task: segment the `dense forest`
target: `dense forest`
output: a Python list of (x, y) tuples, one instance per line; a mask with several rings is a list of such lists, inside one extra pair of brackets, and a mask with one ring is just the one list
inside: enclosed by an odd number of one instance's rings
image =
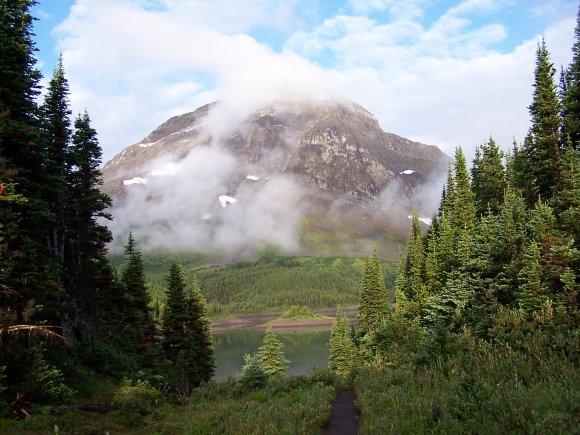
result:
[(580, 13), (576, 26), (572, 63), (562, 70), (558, 87), (546, 42), (542, 40), (537, 47), (532, 104), (528, 107), (532, 124), (522, 146), (515, 143), (510, 153), (502, 153), (492, 137), (477, 149), (470, 172), (461, 148), (457, 148), (442, 194), (440, 206), (428, 230), (424, 231), (417, 215), (413, 217), (406, 256), (400, 258), (394, 291), (385, 289), (379, 260), (375, 254), (365, 263), (359, 299), (359, 328), (353, 337), (340, 310), (332, 330), (330, 367), (341, 376), (354, 376), (364, 433), (493, 433), (574, 433), (580, 421), (577, 404), (580, 399), (578, 372), (580, 344), (579, 244), (580, 218)]
[[(241, 261), (232, 264), (214, 265), (204, 264), (204, 256), (184, 253), (176, 254), (143, 254), (143, 265), (152, 306), (156, 317), (163, 313), (166, 297), (166, 274), (172, 262), (179, 261), (183, 266), (184, 274), (187, 281), (198, 280), (207, 303), (208, 314), (213, 317), (221, 317), (235, 313), (253, 313), (273, 311), (283, 311), (296, 304), (306, 305), (312, 308), (333, 308), (338, 305), (349, 306), (357, 305), (360, 280), (365, 260), (357, 257), (339, 257), (335, 256), (317, 257), (306, 256), (300, 257), (286, 257), (271, 248), (262, 251), (257, 259)], [(394, 265), (384, 261), (386, 286), (394, 286)], [(125, 266), (125, 259), (114, 255), (110, 260), (115, 269), (121, 272)]]
[[(338, 388), (356, 389), (362, 433), (576, 432), (578, 427), (580, 326), (578, 281), (580, 220), (580, 13), (575, 33), (572, 64), (562, 69), (558, 83), (545, 40), (538, 44), (530, 115), (532, 124), (525, 141), (504, 154), (492, 138), (478, 148), (470, 170), (461, 148), (457, 149), (433, 224), (426, 230), (414, 215), (405, 256), (401, 256), (394, 284), (376, 252), (366, 259), (269, 257), (225, 267), (185, 270), (178, 261), (162, 261), (155, 282), (146, 284), (144, 259), (130, 234), (117, 272), (106, 255), (111, 235), (105, 224), (110, 199), (99, 191), (101, 150), (88, 112), (72, 116), (68, 101), (69, 87), (62, 58), (43, 93), (36, 64), (31, 0), (0, 0), (0, 293), (0, 413), (13, 419), (29, 419), (34, 404), (52, 404), (51, 413), (35, 407), (39, 418), (22, 425), (0, 419), (0, 432), (64, 431), (92, 433), (106, 431), (142, 433), (144, 424), (153, 433), (318, 433), (328, 420), (331, 403)], [(311, 307), (359, 302), (358, 328), (353, 331), (339, 307), (331, 334), (329, 369), (298, 377), (283, 377), (287, 362), (274, 333), (268, 329), (258, 354), (248, 356), (241, 374), (223, 383), (210, 382), (215, 367), (209, 315), (295, 305), (288, 282), (298, 286)], [(253, 293), (244, 293), (249, 281), (257, 286)], [(271, 286), (282, 289), (271, 295)]]
[(106, 210), (112, 201), (100, 191), (101, 148), (87, 112), (79, 114), (73, 120), (69, 104), (69, 86), (61, 57), (42, 97), (40, 87), (41, 73), (37, 70), (32, 29), (34, 20), (29, 12), (35, 1), (0, 1), (0, 203), (0, 403), (15, 417), (23, 417), (23, 402), (68, 401), (74, 392), (66, 383), (81, 380), (91, 368), (119, 379), (139, 373), (149, 376), (171, 373), (172, 387), (183, 393), (211, 378), (213, 371), (213, 350), (205, 302), (196, 283), (186, 285), (178, 265), (172, 266), (167, 277), (167, 307), (163, 325), (156, 324), (150, 309), (150, 298), (146, 287), (142, 257), (131, 234), (126, 245), (124, 266), (118, 277), (106, 256), (111, 234), (101, 220), (111, 219)]

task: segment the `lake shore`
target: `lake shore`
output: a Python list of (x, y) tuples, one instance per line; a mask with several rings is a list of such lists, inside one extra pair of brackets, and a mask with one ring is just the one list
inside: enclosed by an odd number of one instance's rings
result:
[[(334, 321), (334, 317), (326, 317), (317, 319), (316, 318), (308, 319), (278, 319), (274, 320), (254, 326), (255, 329), (260, 329), (264, 330), (270, 327), (274, 330), (280, 332), (298, 332), (322, 330), (326, 330), (331, 328)], [(357, 318), (348, 318), (349, 324), (357, 323)]]
[[(336, 313), (336, 309), (330, 308), (313, 310), (314, 314), (326, 316), (320, 319), (301, 318), (291, 319), (279, 319), (285, 313), (281, 312), (237, 314), (224, 318), (211, 319), (212, 333), (217, 334), (233, 330), (250, 327), (260, 329), (265, 329), (269, 326), (280, 332), (291, 332), (310, 331), (320, 329), (329, 329), (332, 325)], [(342, 312), (347, 315), (350, 325), (357, 322), (356, 316), (358, 313), (358, 306), (342, 307)]]

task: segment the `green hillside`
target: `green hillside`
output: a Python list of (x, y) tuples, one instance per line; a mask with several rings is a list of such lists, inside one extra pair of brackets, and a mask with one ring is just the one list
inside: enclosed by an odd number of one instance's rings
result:
[[(281, 311), (293, 305), (306, 305), (312, 308), (323, 308), (357, 304), (360, 280), (364, 259), (359, 257), (340, 257), (336, 256), (316, 257), (295, 257), (281, 256), (272, 251), (265, 251), (258, 259), (251, 261), (242, 261), (227, 265), (207, 265), (209, 259), (201, 255), (189, 254), (144, 255), (143, 260), (150, 293), (155, 307), (162, 309), (165, 298), (165, 283), (167, 272), (172, 262), (177, 261), (182, 262), (187, 282), (197, 277), (208, 303), (208, 308), (211, 316), (221, 316), (236, 313), (271, 311)], [(392, 287), (394, 276), (394, 264), (385, 263), (385, 277), (388, 286)], [(113, 264), (119, 272), (123, 268), (122, 257), (114, 257)]]

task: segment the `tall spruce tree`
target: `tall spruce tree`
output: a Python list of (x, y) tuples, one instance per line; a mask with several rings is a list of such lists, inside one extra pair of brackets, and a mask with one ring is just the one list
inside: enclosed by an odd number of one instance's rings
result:
[(471, 185), (465, 157), (461, 148), (457, 147), (455, 152), (454, 173), (454, 196), (451, 203), (451, 211), (449, 216), (451, 225), (458, 231), (464, 230), (470, 232), (474, 229), (475, 223), (475, 200), (473, 191), (471, 189)]
[(189, 292), (186, 299), (187, 307), (187, 311), (190, 317), (190, 327), (194, 341), (197, 357), (196, 366), (199, 374), (199, 378), (194, 380), (194, 386), (198, 386), (200, 382), (207, 382), (213, 377), (215, 366), (215, 358), (213, 342), (211, 331), (211, 323), (209, 319), (205, 300), (202, 294), (198, 279), (194, 278), (189, 288)]
[(46, 178), (44, 186), (44, 197), (49, 209), (51, 219), (47, 221), (48, 235), (48, 246), (53, 258), (58, 275), (58, 279), (61, 283), (64, 265), (65, 245), (65, 205), (70, 198), (68, 186), (68, 155), (72, 131), (70, 118), (71, 112), (68, 101), (69, 87), (66, 77), (61, 56), (49, 84), (43, 105), (41, 106), (42, 128), (45, 144), (45, 164)]
[(488, 142), (477, 148), (476, 156), (474, 160), (471, 172), (472, 176), (472, 187), (475, 197), (477, 215), (481, 216), (486, 213), (498, 214), (502, 203), (506, 187), (505, 170), (502, 160), (502, 152), (491, 137)]
[(422, 227), (417, 213), (412, 213), (412, 220), (411, 229), (407, 244), (407, 257), (405, 267), (405, 273), (407, 280), (406, 294), (409, 299), (413, 299), (421, 302), (424, 298), (424, 282), (425, 272), (424, 268), (425, 256), (424, 236)]
[(506, 169), (507, 183), (511, 189), (520, 192), (529, 208), (533, 206), (537, 199), (537, 188), (530, 161), (527, 150), (531, 147), (532, 139), (531, 133), (525, 137), (524, 146), (521, 147), (514, 141), (512, 152), (507, 158), (507, 165)]
[(579, 8), (574, 37), (574, 43), (572, 48), (573, 56), (572, 61), (566, 70), (562, 74), (562, 79), (563, 85), (561, 86), (562, 108), (562, 135), (561, 142), (563, 147), (571, 146), (575, 150), (580, 150), (580, 6)]
[(534, 313), (539, 312), (547, 299), (547, 289), (542, 279), (542, 269), (540, 263), (540, 251), (536, 242), (532, 240), (526, 249), (523, 259), (523, 266), (518, 276), (519, 286), (517, 298), (520, 308), (525, 312), (527, 316), (532, 317)]
[(150, 357), (152, 353), (155, 353), (154, 344), (155, 328), (149, 308), (150, 299), (146, 289), (142, 258), (140, 252), (136, 249), (135, 240), (130, 232), (128, 239), (127, 245), (125, 245), (125, 266), (122, 272), (121, 279), (125, 294), (125, 326), (122, 334), (126, 349), (130, 351), (136, 351), (139, 356), (146, 357)]
[(170, 267), (169, 273), (167, 277), (167, 297), (165, 313), (162, 320), (163, 334), (163, 347), (167, 358), (171, 361), (175, 361), (180, 350), (185, 347), (185, 336), (186, 334), (185, 325), (188, 318), (187, 313), (187, 308), (185, 296), (185, 290), (186, 286), (182, 268), (178, 263), (173, 263)]
[(203, 381), (208, 382), (214, 374), (214, 362), (213, 343), (211, 335), (211, 327), (205, 307), (205, 303), (198, 284), (195, 280), (190, 289), (187, 289), (181, 265), (174, 263), (170, 268), (167, 280), (167, 302), (166, 309), (163, 319), (163, 346), (166, 356), (171, 362), (176, 373), (178, 390), (188, 393)]
[(0, 206), (6, 236), (5, 243), (6, 255), (10, 262), (10, 270), (6, 281), (15, 292), (5, 303), (10, 304), (12, 312), (16, 313), (14, 322), (47, 321), (51, 324), (58, 324), (60, 319), (56, 313), (50, 313), (48, 309), (34, 311), (35, 320), (29, 316), (30, 310), (24, 311), (26, 304), (36, 303), (39, 307), (52, 298), (56, 287), (50, 253), (46, 243), (47, 238), (46, 223), (50, 216), (47, 204), (43, 196), (46, 178), (44, 149), (40, 131), (39, 112), (35, 101), (39, 93), (40, 72), (36, 69), (35, 48), (33, 41), (31, 7), (37, 3), (33, 0), (0, 1), (0, 155), (6, 159), (7, 169), (12, 171), (11, 181), (19, 193), (27, 199), (26, 203), (3, 202)]
[(120, 293), (112, 270), (106, 257), (107, 251), (107, 243), (113, 239), (107, 227), (99, 223), (98, 219), (111, 219), (107, 209), (111, 204), (111, 199), (100, 191), (99, 187), (102, 183), (99, 167), (101, 163), (102, 152), (98, 142), (96, 131), (92, 128), (89, 116), (86, 112), (75, 119), (72, 141), (67, 153), (67, 179), (68, 199), (63, 205), (65, 227), (64, 272), (64, 283), (67, 294), (67, 307), (63, 322), (63, 326), (68, 337), (72, 339), (93, 335), (98, 328), (119, 320), (119, 301)]
[(526, 150), (532, 172), (536, 182), (537, 192), (544, 200), (550, 199), (555, 193), (561, 189), (562, 182), (561, 165), (560, 132), (560, 106), (554, 78), (555, 70), (552, 65), (546, 43), (543, 39), (537, 50), (536, 67), (534, 73), (534, 83), (533, 102), (529, 107), (532, 123), (530, 131), (531, 139), (526, 144)]
[(381, 261), (375, 248), (371, 257), (365, 259), (363, 274), (361, 281), (361, 289), (359, 295), (359, 314), (360, 326), (359, 330), (362, 335), (373, 330), (388, 316), (389, 309), (388, 306), (388, 296), (385, 287)]
[(558, 222), (563, 231), (569, 234), (574, 238), (576, 248), (580, 248), (580, 149), (574, 149), (569, 147), (564, 150), (562, 166), (562, 177), (563, 183), (561, 191), (554, 197), (552, 203), (557, 213)]

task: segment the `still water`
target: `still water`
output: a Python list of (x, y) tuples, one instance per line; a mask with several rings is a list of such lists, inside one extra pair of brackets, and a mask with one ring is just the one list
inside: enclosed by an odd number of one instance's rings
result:
[[(328, 364), (329, 350), (328, 345), (330, 330), (318, 331), (298, 332), (288, 333), (276, 332), (277, 337), (284, 345), (283, 352), (290, 363), (287, 374), (301, 374), (309, 372), (313, 367), (326, 368)], [(244, 363), (244, 354), (254, 354), (261, 345), (264, 335), (264, 331), (250, 328), (229, 331), (213, 335), (216, 360), (215, 381), (224, 380), (231, 376), (239, 374)]]

